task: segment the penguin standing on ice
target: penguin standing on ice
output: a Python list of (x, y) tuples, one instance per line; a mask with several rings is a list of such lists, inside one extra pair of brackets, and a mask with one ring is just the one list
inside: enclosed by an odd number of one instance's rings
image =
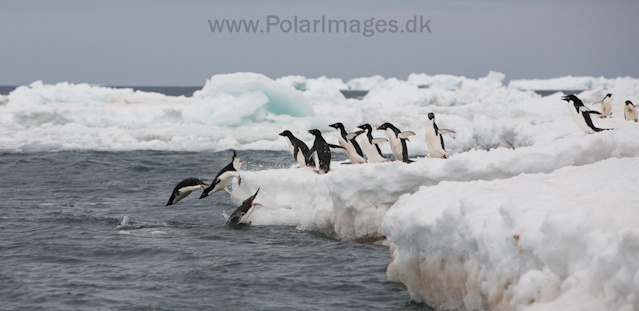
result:
[(384, 138), (373, 138), (372, 133), (372, 127), (368, 124), (364, 124), (357, 127), (363, 130), (355, 133), (358, 134), (364, 134), (360, 140), (361, 147), (367, 158), (369, 162), (374, 163), (378, 163), (390, 161), (389, 159), (383, 156), (380, 149), (378, 145), (380, 143), (387, 142), (388, 140)]
[(601, 104), (602, 106), (602, 118), (605, 118), (611, 116), (612, 112), (612, 94), (608, 93), (609, 94), (606, 94), (602, 101), (595, 102), (594, 104)]
[(416, 134), (411, 131), (402, 132), (396, 127), (392, 124), (387, 122), (377, 128), (379, 130), (386, 130), (388, 135), (391, 148), (393, 154), (397, 160), (407, 163), (414, 162), (408, 158), (408, 153), (406, 143), (408, 141), (408, 137)]
[(356, 134), (349, 135), (345, 130), (343, 124), (338, 122), (328, 126), (337, 129), (339, 134), (338, 141), (340, 145), (346, 150), (346, 152), (350, 159), (350, 162), (346, 164), (359, 164), (367, 162), (359, 145), (355, 139)]
[(432, 112), (427, 115), (429, 120), (426, 128), (425, 137), (427, 145), (428, 151), (428, 156), (431, 158), (441, 158), (445, 159), (449, 158), (449, 154), (446, 152), (443, 138), (442, 134), (455, 133), (454, 131), (447, 129), (439, 129), (435, 122), (435, 116)]
[(605, 130), (613, 130), (611, 129), (602, 129), (595, 127), (593, 123), (591, 118), (591, 114), (600, 115), (602, 114), (596, 111), (590, 110), (586, 107), (578, 97), (574, 95), (563, 96), (561, 100), (567, 101), (569, 105), (569, 109), (573, 118), (577, 125), (581, 130), (587, 134), (591, 134), (597, 132)]
[(307, 146), (302, 140), (297, 139), (290, 131), (286, 130), (278, 134), (288, 139), (287, 140), (288, 146), (291, 153), (295, 159), (302, 167), (309, 166), (314, 167), (315, 163), (312, 158), (307, 161), (306, 157), (309, 151)]
[(213, 180), (210, 186), (203, 191), (200, 199), (204, 198), (215, 193), (219, 191), (224, 190), (230, 194), (230, 192), (227, 187), (228, 187), (234, 177), (238, 177), (238, 185), (242, 182), (239, 173), (240, 168), (244, 160), (238, 158), (235, 151), (233, 151), (233, 157), (231, 162), (219, 172)]
[(330, 172), (331, 153), (330, 148), (338, 148), (345, 149), (344, 147), (336, 145), (328, 144), (322, 136), (320, 131), (316, 129), (309, 130), (309, 132), (315, 136), (315, 140), (313, 145), (308, 154), (307, 155), (307, 162), (311, 156), (316, 155), (316, 165), (317, 169), (315, 172), (320, 174), (324, 174)]
[(198, 178), (188, 178), (178, 183), (174, 189), (166, 206), (169, 206), (177, 203), (189, 195), (194, 191), (198, 189), (204, 190), (205, 183), (206, 179)]
[(263, 206), (257, 203), (253, 203), (260, 189), (258, 189), (255, 194), (244, 200), (242, 204), (233, 212), (225, 224), (231, 228), (235, 228), (243, 224), (250, 224), (248, 219), (254, 210), (255, 206)]
[(639, 121), (639, 117), (636, 108), (632, 102), (631, 101), (627, 101), (625, 102), (624, 113), (624, 117), (626, 121), (632, 121), (637, 122)]

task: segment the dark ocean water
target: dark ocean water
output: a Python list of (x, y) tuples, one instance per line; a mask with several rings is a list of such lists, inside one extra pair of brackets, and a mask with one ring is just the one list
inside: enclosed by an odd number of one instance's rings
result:
[[(283, 226), (252, 226), (237, 230), (225, 227), (223, 213), (230, 214), (235, 208), (226, 192), (221, 192), (200, 201), (197, 191), (173, 207), (164, 207), (176, 182), (188, 177), (213, 178), (218, 170), (229, 162), (231, 153), (142, 151), (120, 152), (74, 151), (32, 153), (0, 152), (0, 235), (0, 309), (5, 310), (431, 310), (411, 301), (403, 285), (389, 282), (385, 273), (390, 257), (387, 247), (334, 240), (330, 237)], [(291, 166), (293, 160), (287, 152), (245, 151), (237, 154), (246, 160), (243, 170), (259, 170)]]

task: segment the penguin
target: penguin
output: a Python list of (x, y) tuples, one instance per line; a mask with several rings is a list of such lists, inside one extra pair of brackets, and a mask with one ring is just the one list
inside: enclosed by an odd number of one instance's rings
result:
[(238, 177), (238, 184), (241, 184), (241, 180), (239, 172), (241, 165), (244, 161), (237, 157), (236, 153), (237, 152), (233, 151), (233, 156), (232, 161), (219, 172), (213, 180), (210, 186), (203, 191), (199, 199), (201, 199), (213, 194), (219, 191), (224, 190), (230, 194), (230, 192), (227, 188), (234, 177)]
[(312, 158), (307, 161), (305, 160), (309, 150), (306, 144), (302, 141), (298, 139), (289, 131), (285, 130), (278, 135), (286, 137), (289, 149), (291, 153), (297, 162), (303, 167), (307, 166), (314, 167), (315, 163)]
[(189, 195), (194, 191), (198, 189), (204, 190), (204, 186), (208, 186), (205, 183), (206, 179), (198, 178), (188, 178), (178, 183), (174, 189), (166, 206), (169, 206), (177, 203)]
[(569, 102), (569, 108), (572, 116), (577, 125), (581, 130), (587, 134), (591, 134), (597, 132), (605, 130), (613, 130), (611, 129), (602, 129), (595, 127), (593, 123), (591, 118), (591, 114), (600, 115), (602, 114), (596, 111), (590, 110), (586, 107), (578, 97), (574, 95), (563, 96), (562, 100)]
[(606, 94), (602, 101), (595, 102), (594, 104), (601, 104), (602, 106), (602, 113), (603, 111), (601, 118), (605, 118), (611, 116), (612, 112), (612, 94), (608, 93), (609, 94)]
[(396, 127), (390, 123), (387, 122), (377, 128), (379, 130), (386, 130), (393, 155), (395, 156), (396, 160), (402, 161), (406, 163), (415, 162), (408, 158), (408, 153), (407, 149), (406, 142), (409, 136), (415, 135), (415, 133), (411, 131), (402, 132)]
[(624, 113), (624, 117), (626, 121), (632, 121), (637, 122), (639, 121), (639, 117), (636, 108), (632, 102), (631, 101), (627, 101), (625, 102)]
[(439, 129), (435, 122), (435, 115), (431, 111), (428, 115), (429, 120), (426, 128), (425, 137), (427, 145), (428, 151), (428, 156), (431, 158), (439, 158), (448, 159), (449, 155), (446, 151), (442, 134), (455, 133), (454, 131), (447, 129)]
[(338, 141), (340, 146), (342, 146), (345, 150), (350, 159), (350, 162), (345, 164), (357, 164), (366, 163), (366, 160), (362, 151), (359, 145), (353, 136), (353, 135), (349, 136), (344, 127), (340, 122), (329, 125), (329, 127), (335, 128), (339, 134)]
[(330, 172), (331, 153), (330, 148), (338, 148), (345, 149), (344, 147), (336, 145), (328, 144), (322, 136), (320, 131), (316, 129), (313, 129), (308, 131), (315, 136), (315, 140), (313, 145), (308, 154), (307, 155), (307, 162), (311, 156), (315, 154), (316, 156), (316, 168), (315, 172), (319, 174), (324, 174)]
[(368, 124), (364, 124), (357, 127), (363, 130), (354, 133), (358, 135), (364, 134), (360, 140), (361, 147), (367, 158), (369, 162), (374, 163), (378, 163), (390, 161), (389, 159), (383, 156), (380, 149), (378, 145), (380, 143), (387, 142), (388, 140), (384, 138), (373, 138), (372, 133), (372, 127)]
[(242, 204), (235, 210), (227, 220), (226, 225), (232, 228), (235, 228), (243, 224), (250, 224), (248, 219), (254, 210), (255, 206), (263, 206), (257, 203), (253, 203), (260, 189), (258, 188), (254, 195), (251, 196), (244, 200)]

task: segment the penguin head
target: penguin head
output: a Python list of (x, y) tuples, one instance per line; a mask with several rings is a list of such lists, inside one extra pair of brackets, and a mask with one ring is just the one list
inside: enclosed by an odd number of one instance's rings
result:
[(563, 100), (569, 102), (573, 101), (574, 102), (580, 101), (577, 96), (576, 96), (572, 94), (570, 95), (568, 95), (561, 98)]
[(387, 122), (383, 124), (376, 129), (380, 130), (385, 130), (391, 126), (393, 126), (389, 123)]
[(344, 127), (342, 123), (340, 122), (336, 122), (338, 123), (335, 123), (328, 126), (336, 129), (340, 129), (344, 130)]
[(365, 131), (366, 131), (370, 132), (372, 128), (371, 127), (369, 124), (363, 124), (358, 126), (357, 127), (359, 128)]
[(428, 118), (429, 120), (433, 120), (435, 117), (434, 113), (430, 112), (429, 114), (428, 112)]
[(309, 130), (308, 132), (313, 135), (317, 137), (321, 136), (321, 132), (317, 129), (311, 129), (313, 130)]
[(292, 136), (292, 133), (288, 130), (286, 130), (284, 131), (280, 133), (279, 132), (279, 136), (290, 137)]
[(629, 105), (634, 107), (634, 104), (630, 101), (629, 100), (624, 103), (627, 105)]
[(607, 98), (612, 97), (612, 95), (613, 94), (609, 93), (605, 95), (607, 96), (604, 97), (604, 99)]
[(208, 194), (204, 191), (203, 191), (200, 197), (198, 198), (200, 199), (204, 199), (202, 198), (208, 197)]

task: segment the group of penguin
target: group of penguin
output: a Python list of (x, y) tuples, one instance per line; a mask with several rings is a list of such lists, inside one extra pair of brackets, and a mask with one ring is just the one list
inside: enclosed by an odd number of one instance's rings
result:
[[(364, 124), (357, 126), (360, 130), (348, 133), (342, 123), (335, 123), (328, 126), (338, 130), (338, 139), (339, 145), (329, 144), (323, 138), (320, 131), (316, 129), (308, 131), (316, 137), (310, 150), (305, 143), (294, 136), (290, 131), (286, 130), (279, 134), (287, 139), (289, 150), (301, 167), (315, 167), (318, 174), (324, 174), (330, 172), (331, 148), (343, 150), (349, 156), (349, 161), (343, 164), (379, 163), (391, 161), (383, 155), (379, 147), (380, 143), (389, 142), (395, 160), (407, 163), (414, 162), (408, 158), (407, 143), (409, 137), (416, 134), (411, 131), (402, 131), (393, 124), (387, 122), (376, 128), (387, 132), (388, 138), (373, 138), (373, 127), (369, 124)], [(448, 129), (439, 129), (435, 122), (435, 115), (431, 111), (428, 115), (428, 122), (425, 136), (429, 152), (429, 158), (448, 158), (442, 134), (456, 133)], [(358, 143), (356, 138), (361, 136)]]
[[(585, 106), (581, 100), (575, 95), (570, 95), (562, 97), (562, 100), (568, 102), (570, 111), (573, 118), (578, 127), (586, 134), (590, 134), (606, 130), (613, 130), (611, 129), (604, 129), (598, 128), (593, 124), (592, 117), (601, 118), (611, 117), (612, 113), (612, 94), (609, 93), (605, 95), (602, 101), (595, 102), (594, 104), (602, 104), (602, 112), (592, 110)], [(629, 100), (625, 102), (624, 111), (624, 117), (626, 121), (630, 121), (639, 122), (639, 115), (637, 112), (636, 108), (632, 102)]]
[[(343, 150), (348, 154), (349, 161), (344, 164), (378, 163), (392, 161), (383, 155), (378, 145), (389, 141), (394, 160), (409, 163), (414, 162), (409, 159), (406, 142), (416, 133), (409, 131), (403, 131), (387, 121), (376, 129), (386, 131), (388, 138), (373, 138), (373, 127), (369, 124), (364, 124), (357, 126), (360, 130), (348, 133), (342, 123), (336, 123), (328, 125), (338, 131), (338, 145), (327, 143), (318, 129), (313, 129), (308, 132), (316, 137), (310, 150), (305, 143), (297, 138), (288, 130), (283, 131), (279, 135), (286, 138), (290, 152), (301, 167), (314, 167), (317, 174), (324, 174), (330, 172), (331, 148)], [(176, 185), (166, 206), (176, 204), (196, 190), (202, 189), (200, 200), (223, 190), (230, 194), (228, 188), (233, 178), (238, 177), (238, 185), (242, 183), (239, 171), (243, 161), (233, 152), (232, 161), (217, 174), (210, 185), (206, 184), (207, 179), (197, 178), (187, 178)], [(612, 94), (607, 94), (602, 101), (594, 103), (602, 105), (602, 112), (589, 110), (576, 95), (563, 96), (562, 100), (568, 102), (571, 114), (578, 127), (587, 134), (608, 130), (595, 127), (592, 121), (592, 117), (604, 118), (612, 116)], [(429, 157), (446, 159), (450, 156), (446, 151), (442, 134), (452, 134), (456, 132), (448, 129), (439, 129), (435, 121), (435, 115), (431, 111), (428, 115), (428, 120), (425, 135)], [(256, 206), (262, 206), (254, 202), (260, 188), (248, 198), (231, 214), (226, 223), (229, 227), (237, 227), (244, 224), (250, 224), (248, 219)], [(624, 118), (628, 121), (639, 122), (639, 115), (634, 105), (629, 101), (625, 101)], [(361, 136), (358, 143), (356, 139)]]

